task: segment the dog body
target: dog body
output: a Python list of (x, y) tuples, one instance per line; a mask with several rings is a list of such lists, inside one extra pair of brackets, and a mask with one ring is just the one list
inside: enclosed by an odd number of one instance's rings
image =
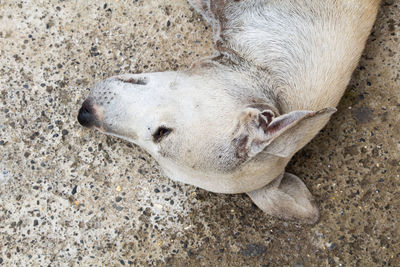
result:
[(81, 124), (95, 127), (108, 134), (123, 138), (144, 148), (156, 159), (170, 178), (218, 193), (247, 193), (256, 205), (268, 213), (286, 219), (293, 219), (306, 223), (315, 223), (320, 216), (312, 196), (302, 181), (298, 177), (283, 171), (293, 155), (313, 138), (327, 123), (342, 95), (358, 62), (375, 19), (380, 0), (370, 0), (190, 0), (191, 5), (213, 26), (216, 55), (193, 64), (191, 68), (185, 71), (119, 75), (96, 84), (80, 110), (78, 119)]

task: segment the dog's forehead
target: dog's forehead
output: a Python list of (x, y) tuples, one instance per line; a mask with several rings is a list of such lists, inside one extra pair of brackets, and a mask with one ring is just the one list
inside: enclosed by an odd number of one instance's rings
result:
[[(165, 74), (159, 73), (145, 73), (140, 75), (128, 76), (118, 76), (100, 82), (94, 85), (89, 96), (100, 104), (110, 104), (111, 101), (129, 105), (129, 109), (143, 109), (150, 108), (158, 112), (180, 112), (184, 114), (193, 113), (208, 113), (233, 108), (233, 103), (227, 95), (225, 88), (217, 82), (209, 79), (205, 80), (204, 77), (197, 77), (183, 74), (169, 73)], [(139, 83), (132, 83), (133, 79), (135, 81), (142, 81)]]

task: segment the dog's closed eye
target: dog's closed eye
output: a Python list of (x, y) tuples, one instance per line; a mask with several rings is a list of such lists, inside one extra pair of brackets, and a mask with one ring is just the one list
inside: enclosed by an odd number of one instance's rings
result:
[(153, 134), (153, 141), (156, 143), (160, 142), (163, 138), (169, 135), (172, 131), (173, 130), (164, 126), (160, 126)]

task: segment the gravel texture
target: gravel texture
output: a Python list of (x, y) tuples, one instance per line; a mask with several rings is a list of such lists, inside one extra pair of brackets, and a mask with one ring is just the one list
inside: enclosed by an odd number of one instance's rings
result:
[(400, 4), (400, 0), (384, 0), (363, 56), (337, 112), (322, 133), (294, 157), (288, 169), (303, 179), (316, 198), (321, 210), (321, 220), (316, 226), (303, 226), (269, 217), (253, 206), (247, 195), (226, 195), (209, 193), (191, 186), (175, 183), (165, 178), (156, 162), (146, 153), (134, 145), (81, 127), (76, 120), (77, 111), (94, 82), (116, 74), (185, 69), (196, 59), (213, 54), (210, 27), (182, 0), (122, 0), (118, 1), (0, 0), (0, 266), (128, 266), (400, 266)]

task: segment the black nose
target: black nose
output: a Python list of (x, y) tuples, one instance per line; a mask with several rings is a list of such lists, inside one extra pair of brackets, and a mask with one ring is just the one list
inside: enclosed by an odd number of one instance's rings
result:
[(92, 105), (89, 100), (85, 100), (82, 105), (82, 106), (79, 111), (78, 117), (78, 122), (83, 126), (87, 127), (91, 127), (95, 124), (97, 120), (96, 116), (94, 112), (94, 109)]

